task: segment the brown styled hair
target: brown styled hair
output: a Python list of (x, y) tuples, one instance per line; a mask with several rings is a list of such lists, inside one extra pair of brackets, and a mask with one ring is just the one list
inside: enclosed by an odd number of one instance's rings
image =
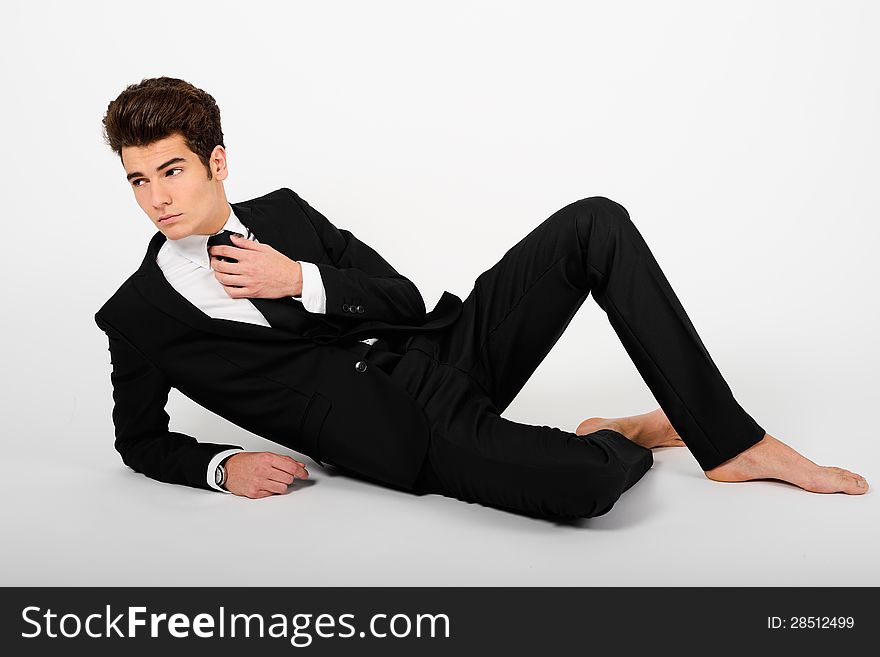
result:
[(211, 153), (217, 144), (224, 147), (219, 108), (211, 95), (181, 79), (166, 77), (142, 79), (138, 84), (129, 85), (116, 99), (109, 103), (103, 122), (103, 135), (105, 143), (122, 159), (121, 148), (129, 146), (142, 147), (177, 133), (182, 135), (188, 148), (197, 155), (207, 170), (208, 179), (212, 178), (209, 162)]

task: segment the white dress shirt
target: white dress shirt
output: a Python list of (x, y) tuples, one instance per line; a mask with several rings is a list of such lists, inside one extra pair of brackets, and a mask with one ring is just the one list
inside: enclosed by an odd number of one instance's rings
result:
[[(195, 306), (210, 317), (251, 323), (271, 327), (269, 323), (248, 297), (234, 298), (229, 296), (214, 274), (207, 249), (208, 235), (192, 235), (176, 240), (166, 239), (158, 253), (156, 261), (171, 286)], [(298, 260), (302, 269), (302, 294), (291, 298), (301, 302), (308, 312), (326, 314), (326, 294), (319, 268), (313, 263)], [(207, 483), (215, 490), (230, 493), (215, 484), (215, 472), (218, 464), (226, 457), (245, 450), (235, 448), (216, 454), (207, 467)], [(235, 214), (230, 204), (230, 213), (227, 222), (215, 235), (227, 230), (238, 232), (254, 242), (259, 242)], [(373, 345), (377, 338), (368, 338), (360, 341)]]

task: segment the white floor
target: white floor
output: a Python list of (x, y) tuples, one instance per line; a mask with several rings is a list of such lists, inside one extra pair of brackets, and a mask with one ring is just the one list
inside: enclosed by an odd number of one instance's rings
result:
[[(36, 412), (47, 399), (33, 394), (14, 411), (10, 426), (18, 425), (4, 449), (2, 476), (4, 556), (0, 563), (2, 585), (566, 585), (880, 585), (877, 494), (873, 488), (864, 496), (814, 494), (774, 481), (723, 485), (706, 479), (686, 448), (656, 449), (654, 467), (603, 517), (560, 525), (435, 495), (420, 498), (341, 475), (313, 464), (310, 483), (296, 484), (283, 496), (254, 500), (151, 481), (125, 467), (113, 449), (106, 367), (98, 364), (79, 374), (80, 388), (47, 383), (41, 392), (52, 400), (50, 414)], [(749, 335), (737, 347), (751, 355), (738, 359), (728, 340), (709, 340), (713, 324), (705, 321), (704, 339), (739, 400), (766, 429), (817, 462), (856, 470), (877, 487), (878, 440), (871, 431), (861, 431), (869, 416), (843, 418), (842, 413), (868, 408), (871, 363), (849, 364), (846, 377), (819, 356), (809, 373), (796, 368), (798, 345)], [(572, 428), (585, 417), (643, 412), (656, 406), (598, 309), (589, 301), (505, 415), (513, 420)], [(240, 430), (173, 391), (168, 407), (173, 428), (211, 441), (241, 443), (248, 449), (293, 453)], [(22, 422), (26, 416), (42, 426), (37, 431)], [(589, 334), (589, 348), (573, 338)]]

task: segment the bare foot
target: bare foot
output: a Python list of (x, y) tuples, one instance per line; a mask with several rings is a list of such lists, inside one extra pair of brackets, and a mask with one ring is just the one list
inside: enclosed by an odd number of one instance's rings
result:
[(829, 493), (842, 492), (848, 494), (864, 494), (868, 489), (868, 483), (861, 475), (836, 467), (819, 466), (773, 436), (766, 434), (761, 441), (713, 469), (704, 472), (710, 480), (725, 482), (739, 482), (757, 479), (776, 479), (796, 485), (808, 491), (820, 493)]
[(640, 415), (609, 419), (596, 417), (585, 420), (578, 426), (575, 433), (579, 435), (585, 435), (606, 428), (616, 431), (636, 443), (647, 448), (684, 446), (684, 443), (671, 425), (662, 409), (658, 408), (654, 411)]

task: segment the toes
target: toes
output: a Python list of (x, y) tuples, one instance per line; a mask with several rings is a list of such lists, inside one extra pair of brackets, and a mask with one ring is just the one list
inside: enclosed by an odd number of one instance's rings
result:
[(828, 466), (828, 469), (847, 479), (852, 479), (857, 482), (861, 482), (867, 485), (866, 479), (857, 473), (838, 467)]
[(853, 492), (857, 493), (861, 493), (866, 492), (867, 488), (867, 483), (859, 479), (851, 479), (850, 487)]
[(836, 471), (840, 473), (849, 478), (853, 479), (861, 484), (867, 484), (866, 479), (857, 473), (845, 469), (839, 468), (832, 468)]
[(867, 481), (859, 475), (844, 469), (836, 468), (834, 469), (840, 471), (842, 479), (846, 488), (846, 492), (862, 493), (867, 491)]

